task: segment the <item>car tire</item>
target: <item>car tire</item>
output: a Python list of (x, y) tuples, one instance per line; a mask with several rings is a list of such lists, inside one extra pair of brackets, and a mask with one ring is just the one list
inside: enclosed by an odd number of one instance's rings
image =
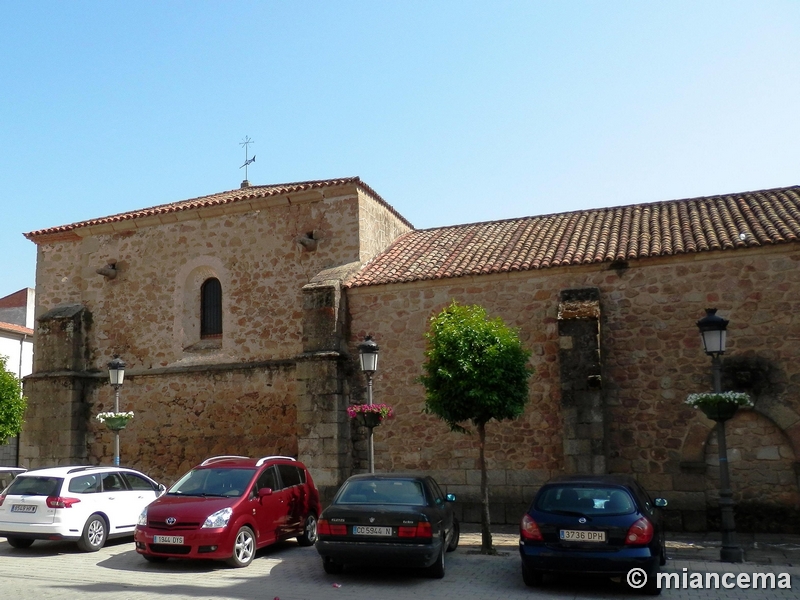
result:
[(312, 546), (316, 542), (317, 536), (317, 522), (315, 514), (309, 514), (305, 519), (303, 534), (297, 537), (298, 546)]
[(95, 513), (89, 517), (84, 527), (81, 537), (77, 543), (78, 548), (85, 552), (95, 552), (100, 550), (104, 545), (108, 536), (108, 525), (105, 519), (102, 515)]
[(523, 563), (522, 568), (522, 574), (523, 580), (526, 586), (531, 587), (538, 587), (542, 585), (544, 580), (544, 576), (542, 572), (529, 570)]
[(143, 554), (144, 555), (140, 555), (147, 561), (153, 563), (162, 563), (167, 561), (168, 557), (159, 556)]
[(444, 540), (442, 538), (441, 548), (435, 563), (428, 568), (428, 574), (431, 578), (438, 579), (444, 578), (445, 574), (445, 554), (446, 550)]
[(451, 552), (456, 550), (458, 546), (460, 538), (460, 525), (457, 519), (455, 517), (453, 520), (452, 535), (450, 542), (447, 547), (447, 552)]
[(24, 549), (28, 548), (32, 545), (34, 541), (33, 539), (29, 539), (13, 537), (6, 538), (9, 545), (14, 548), (20, 549)]
[(242, 526), (236, 534), (232, 556), (227, 560), (227, 564), (233, 567), (238, 568), (247, 567), (252, 561), (255, 555), (256, 550), (255, 543), (255, 539), (253, 531), (249, 526)]
[(344, 565), (341, 564), (334, 561), (329, 557), (325, 557), (323, 560), (323, 568), (326, 573), (332, 575), (341, 574), (344, 570)]
[(662, 537), (660, 548), (660, 550), (659, 565), (662, 566), (666, 565), (667, 560), (665, 540)]

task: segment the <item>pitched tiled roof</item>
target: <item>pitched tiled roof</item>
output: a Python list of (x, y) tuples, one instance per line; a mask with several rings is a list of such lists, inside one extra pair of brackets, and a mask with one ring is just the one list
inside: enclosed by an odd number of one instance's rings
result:
[(25, 238), (32, 239), (48, 235), (68, 233), (80, 228), (113, 223), (195, 209), (227, 205), (237, 202), (296, 193), (311, 190), (349, 185), (355, 185), (371, 195), (408, 226), (413, 227), (407, 220), (358, 177), (290, 183), (261, 186), (252, 186), (191, 199), (79, 222), (25, 233)]
[(0, 332), (4, 332), (22, 335), (32, 336), (35, 333), (32, 329), (22, 326), (15, 324), (0, 322)]
[(786, 188), (564, 213), (413, 231), (405, 234), (348, 280), (349, 287), (428, 280), (494, 273), (543, 269), (553, 267), (629, 260), (650, 257), (742, 248), (793, 242), (800, 240), (800, 185)]

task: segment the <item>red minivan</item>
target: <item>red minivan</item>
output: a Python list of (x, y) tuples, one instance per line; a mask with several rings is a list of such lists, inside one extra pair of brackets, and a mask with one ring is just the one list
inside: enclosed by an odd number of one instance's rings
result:
[(137, 552), (150, 562), (160, 562), (169, 558), (226, 560), (233, 567), (246, 567), (251, 563), (258, 548), (293, 537), (303, 546), (313, 546), (317, 536), (317, 519), (320, 512), (319, 494), (310, 474), (304, 465), (291, 457), (277, 456), (254, 458), (235, 456), (218, 456), (206, 460), (186, 474), (141, 513), (133, 536)]

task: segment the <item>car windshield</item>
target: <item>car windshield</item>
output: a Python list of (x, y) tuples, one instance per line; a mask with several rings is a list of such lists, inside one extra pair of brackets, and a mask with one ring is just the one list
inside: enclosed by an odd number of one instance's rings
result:
[(255, 472), (253, 468), (203, 468), (193, 470), (185, 475), (169, 489), (168, 494), (174, 495), (203, 496), (238, 497), (243, 495), (248, 489)]
[(54, 496), (57, 496), (62, 480), (61, 478), (53, 477), (18, 476), (11, 484), (6, 491), (6, 495)]
[(421, 482), (410, 480), (364, 480), (347, 482), (335, 501), (335, 504), (389, 504), (419, 506), (426, 505), (424, 492)]
[(634, 511), (635, 505), (629, 493), (621, 487), (599, 485), (595, 486), (564, 484), (547, 487), (537, 498), (535, 506), (538, 511), (560, 514), (577, 514), (589, 516), (629, 514)]

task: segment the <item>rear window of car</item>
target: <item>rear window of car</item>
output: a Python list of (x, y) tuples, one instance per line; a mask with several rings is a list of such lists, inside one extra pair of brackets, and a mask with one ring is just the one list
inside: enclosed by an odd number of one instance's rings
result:
[(169, 489), (168, 494), (199, 496), (214, 496), (235, 497), (242, 496), (247, 490), (255, 472), (254, 468), (199, 468), (191, 471), (185, 475)]
[(536, 510), (559, 514), (579, 513), (585, 515), (619, 515), (634, 512), (635, 504), (629, 493), (623, 488), (611, 486), (592, 486), (556, 485), (545, 488), (537, 498), (535, 504)]
[(355, 481), (347, 483), (335, 500), (335, 504), (385, 504), (419, 506), (426, 505), (424, 490), (421, 482), (410, 480), (373, 480), (371, 481)]
[(63, 479), (55, 477), (19, 476), (11, 483), (7, 491), (7, 495), (55, 496), (57, 496)]

